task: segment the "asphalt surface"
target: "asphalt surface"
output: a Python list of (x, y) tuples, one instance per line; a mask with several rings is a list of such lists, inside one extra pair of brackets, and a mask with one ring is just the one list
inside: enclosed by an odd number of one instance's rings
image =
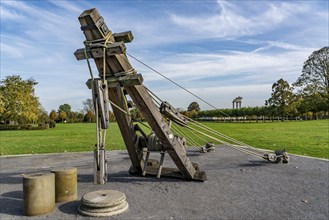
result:
[[(0, 184), (0, 219), (90, 219), (77, 213), (77, 209), (82, 196), (91, 191), (107, 189), (118, 190), (125, 193), (129, 204), (129, 210), (109, 219), (329, 219), (329, 161), (290, 155), (290, 164), (274, 164), (261, 160), (224, 146), (218, 146), (215, 153), (208, 153), (202, 154), (189, 150), (190, 161), (199, 163), (202, 170), (206, 171), (208, 179), (204, 182), (185, 181), (180, 179), (130, 176), (128, 172), (131, 163), (127, 151), (115, 151), (107, 152), (107, 159), (109, 163), (109, 181), (104, 185), (93, 185), (93, 152), (35, 155), (0, 158), (1, 171)], [(32, 217), (23, 217), (23, 181), (22, 174), (44, 171), (63, 167), (78, 167), (78, 201), (56, 204), (55, 210), (47, 215)], [(164, 166), (173, 167), (170, 157), (166, 155)], [(159, 159), (159, 154), (153, 153), (154, 158)]]

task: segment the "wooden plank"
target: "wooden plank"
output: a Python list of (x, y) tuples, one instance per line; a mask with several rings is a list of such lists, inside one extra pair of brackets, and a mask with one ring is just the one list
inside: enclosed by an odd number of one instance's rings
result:
[[(117, 54), (124, 54), (126, 50), (126, 48), (123, 42), (117, 42), (109, 45), (108, 46), (106, 50), (106, 55), (109, 56)], [(103, 48), (93, 48), (89, 51), (87, 51), (88, 58), (103, 58), (104, 55)], [(84, 48), (82, 48), (77, 50), (76, 50), (74, 54), (77, 60), (81, 60), (86, 59)]]
[(125, 43), (129, 43), (134, 39), (133, 35), (131, 31), (125, 31), (127, 32), (114, 33), (113, 36), (116, 42), (120, 42), (121, 41)]
[(121, 85), (126, 86), (141, 85), (143, 81), (143, 78), (141, 74), (133, 74), (135, 75), (130, 75), (119, 77), (108, 77), (106, 78), (109, 87), (116, 87), (119, 82), (120, 84)]

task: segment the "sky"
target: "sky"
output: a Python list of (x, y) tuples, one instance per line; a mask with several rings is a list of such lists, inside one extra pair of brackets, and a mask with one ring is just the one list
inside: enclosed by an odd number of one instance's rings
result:
[[(238, 0), (225, 1), (205, 0), (186, 1), (162, 0), (109, 1), (59, 0), (28, 0), (22, 1), (0, 0), (1, 4), (1, 61), (0, 65), (1, 80), (10, 75), (17, 74), (24, 79), (34, 78), (38, 83), (34, 89), (46, 111), (57, 110), (60, 105), (68, 103), (75, 112), (83, 109), (82, 102), (91, 96), (91, 92), (84, 84), (90, 77), (86, 60), (76, 61), (74, 51), (83, 47), (84, 36), (77, 18), (83, 11), (92, 8), (97, 8), (109, 28), (115, 33), (131, 30), (135, 39), (126, 45), (128, 52), (177, 83), (218, 108), (231, 108), (233, 99), (238, 96), (243, 96), (242, 106), (263, 106), (266, 99), (270, 98), (272, 84), (281, 78), (292, 84), (301, 74), (303, 64), (314, 51), (329, 45), (329, 1), (297, 0), (282, 1)], [(192, 101), (197, 101), (203, 111), (212, 108), (139, 63), (130, 59), (131, 64), (144, 77), (144, 85), (163, 100), (170, 102), (174, 107), (186, 109)], [(93, 71), (96, 76), (97, 71), (93, 63)]]

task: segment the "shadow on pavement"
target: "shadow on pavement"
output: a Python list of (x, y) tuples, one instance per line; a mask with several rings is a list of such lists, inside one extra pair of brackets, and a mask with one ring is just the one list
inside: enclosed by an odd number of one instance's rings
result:
[(256, 160), (258, 161), (249, 161), (249, 163), (245, 163), (237, 165), (240, 167), (254, 167), (263, 166), (267, 166), (272, 165), (272, 163), (268, 161)]
[(14, 191), (10, 192), (4, 193), (0, 195), (0, 213), (18, 216), (23, 216), (23, 191)]
[(1, 173), (0, 180), (0, 184), (22, 184), (23, 182), (23, 180), (22, 173)]
[(62, 212), (66, 214), (77, 216), (78, 214), (78, 207), (80, 203), (80, 201), (72, 201), (70, 202), (64, 203), (59, 206), (58, 209)]

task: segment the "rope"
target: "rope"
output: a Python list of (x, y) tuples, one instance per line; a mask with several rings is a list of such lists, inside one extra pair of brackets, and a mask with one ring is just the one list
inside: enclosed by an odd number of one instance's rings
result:
[(147, 91), (152, 95), (159, 101), (162, 103), (163, 101), (155, 94), (149, 89), (146, 87)]
[(145, 63), (141, 61), (132, 55), (126, 52), (126, 54), (135, 60), (151, 70), (161, 76), (175, 85), (182, 89), (190, 94), (203, 102), (216, 110), (219, 110), (223, 115), (228, 116), (230, 116), (226, 114), (226, 113), (220, 110), (213, 105), (209, 103), (209, 102), (195, 94), (189, 90), (179, 84), (167, 77), (163, 74), (151, 67)]
[(205, 143), (209, 142), (208, 141), (204, 139), (199, 135), (194, 132), (195, 131), (189, 130), (193, 135), (197, 137), (202, 141)]
[[(110, 100), (109, 99), (110, 104), (116, 108), (120, 111), (124, 113), (128, 116), (132, 118), (133, 119), (135, 119), (132, 115), (117, 105)], [(140, 121), (139, 122), (139, 123), (148, 128), (151, 130), (153, 129), (149, 126)]]
[[(179, 129), (174, 127), (173, 125), (172, 127), (174, 131), (175, 133), (176, 131), (176, 135), (183, 137), (185, 136), (180, 132), (180, 130)], [(196, 146), (191, 146), (194, 148), (198, 150), (199, 152), (200, 150), (201, 149)], [(187, 139), (188, 139), (188, 137), (184, 137)]]
[(261, 156), (258, 154), (248, 150), (244, 149), (243, 149), (240, 147), (238, 147), (227, 142), (219, 139), (207, 134), (200, 131), (196, 129), (192, 128), (188, 126), (187, 127), (187, 128), (191, 129), (212, 139), (218, 141), (218, 142), (226, 145), (230, 147), (245, 153), (259, 158), (264, 159), (263, 156)]
[(85, 47), (84, 51), (86, 59), (88, 66), (89, 71), (92, 81), (94, 81), (94, 79), (92, 71), (90, 64), (89, 59), (87, 52), (87, 47)]
[(187, 118), (189, 117), (183, 115), (185, 118), (191, 121), (195, 124), (196, 124), (196, 126), (204, 129), (213, 134), (215, 134), (232, 142), (236, 144), (250, 147), (253, 147), (242, 142), (228, 136), (219, 132), (204, 125), (190, 118)]
[(160, 107), (160, 106), (163, 101), (156, 95), (150, 90), (146, 87), (145, 87), (148, 92), (150, 93), (153, 100), (157, 105), (158, 103), (158, 107)]
[(176, 130), (179, 130), (183, 135), (182, 136), (186, 138), (189, 143), (190, 141), (191, 145), (192, 146), (196, 146), (197, 148), (198, 144), (198, 143), (193, 140), (195, 139), (193, 139), (188, 135), (187, 135), (183, 129), (176, 128), (178, 129)]

